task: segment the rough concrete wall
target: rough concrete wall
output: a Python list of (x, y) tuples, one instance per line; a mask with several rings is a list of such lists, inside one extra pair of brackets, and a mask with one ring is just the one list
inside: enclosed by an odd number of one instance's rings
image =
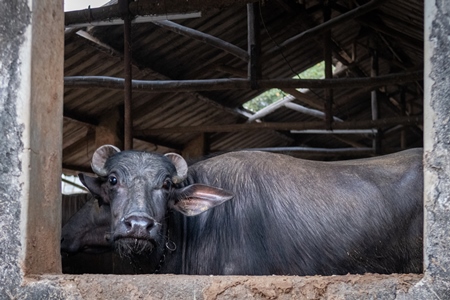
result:
[[(28, 244), (44, 250), (42, 254), (36, 256), (37, 263), (26, 263), (26, 255), (34, 255), (39, 252), (27, 251), (23, 241), (28, 228), (21, 222), (27, 214), (30, 203), (52, 212), (58, 210), (58, 203), (51, 203), (55, 208), (48, 208), (46, 200), (50, 194), (58, 194), (58, 177), (44, 174), (44, 170), (51, 171), (62, 166), (56, 157), (53, 164), (42, 165), (46, 153), (40, 150), (48, 146), (56, 153), (62, 151), (53, 143), (61, 143), (58, 119), (62, 122), (62, 85), (55, 85), (54, 89), (48, 87), (58, 78), (62, 82), (62, 44), (54, 43), (55, 39), (52, 35), (52, 26), (58, 26), (53, 21), (56, 17), (60, 20), (58, 29), (61, 33), (56, 38), (62, 41), (62, 13), (55, 13), (58, 9), (62, 12), (62, 2), (43, 0), (32, 1), (22, 0), (0, 1), (0, 134), (0, 299), (51, 298), (57, 291), (50, 285), (41, 282), (25, 284), (24, 271), (36, 267), (44, 271), (49, 270), (57, 271), (60, 263), (57, 244), (59, 239), (58, 227), (50, 232), (51, 239), (45, 240), (44, 235), (29, 234)], [(59, 224), (60, 220), (53, 215), (49, 222), (45, 221), (38, 225), (34, 223), (34, 231), (48, 232), (48, 227), (44, 226), (50, 222)], [(46, 123), (53, 126), (47, 127), (39, 123), (39, 118), (46, 119)], [(51, 186), (38, 185), (49, 178), (55, 178), (49, 181)], [(43, 214), (39, 213), (33, 217), (42, 220)], [(50, 67), (53, 71), (59, 68), (61, 72), (46, 72)], [(49, 135), (56, 136), (56, 140), (50, 141)], [(30, 8), (33, 4), (40, 9), (34, 10)], [(46, 247), (52, 247), (51, 252), (45, 251)], [(53, 60), (41, 59), (46, 55)], [(60, 51), (56, 57), (53, 50)], [(50, 50), (43, 52), (43, 46)], [(49, 252), (52, 257), (46, 261)], [(51, 64), (59, 60), (61, 64)]]
[(450, 30), (450, 7), (448, 1), (441, 0), (425, 1), (425, 73), (424, 105), (425, 109), (424, 160), (425, 193), (424, 198), (425, 205), (424, 248), (424, 266), (426, 270), (426, 275), (423, 281), (415, 288), (414, 295), (423, 299), (427, 298), (450, 299), (450, 242), (450, 129), (449, 125), (450, 117), (450, 63), (449, 59), (450, 49), (450, 41), (448, 37)]
[(23, 126), (18, 123), (17, 112), (17, 92), (20, 86), (21, 76), (18, 67), (21, 63), (19, 55), (22, 45), (25, 41), (25, 32), (31, 21), (31, 13), (26, 1), (0, 1), (0, 50), (0, 106), (0, 221), (0, 280), (3, 287), (0, 291), (0, 299), (8, 299), (10, 295), (15, 295), (21, 282), (21, 272), (19, 263), (20, 241), (20, 231), (19, 224), (21, 209), (19, 200), (21, 193), (20, 179), (22, 168), (19, 156), (23, 150), (22, 135)]

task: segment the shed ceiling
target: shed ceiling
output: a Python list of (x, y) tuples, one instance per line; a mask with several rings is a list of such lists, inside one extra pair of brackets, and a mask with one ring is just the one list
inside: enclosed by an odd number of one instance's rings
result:
[[(317, 0), (289, 1), (189, 1), (190, 7), (183, 6), (187, 1), (160, 2), (165, 6), (165, 13), (155, 6), (158, 1), (132, 1), (134, 11), (167, 15), (183, 12), (201, 11), (201, 17), (158, 22), (133, 23), (131, 29), (132, 61), (132, 79), (148, 81), (150, 85), (172, 83), (176, 84), (159, 92), (137, 86), (132, 93), (131, 111), (134, 149), (181, 153), (194, 141), (203, 140), (204, 155), (241, 149), (268, 148), (298, 157), (326, 160), (346, 159), (389, 153), (406, 148), (422, 146), (423, 84), (421, 73), (423, 69), (423, 1), (414, 0), (384, 1), (321, 1)], [(124, 78), (124, 31), (122, 25), (78, 27), (84, 12), (66, 14), (64, 71), (66, 76), (64, 95), (63, 164), (65, 173), (90, 170), (90, 158), (102, 139), (103, 129), (113, 124), (122, 124), (124, 100), (123, 83), (111, 82), (109, 77)], [(326, 129), (326, 123), (324, 119), (281, 106), (253, 122), (246, 122), (252, 114), (241, 106), (270, 87), (281, 87), (285, 95), (292, 95), (292, 103), (337, 117), (343, 121), (330, 124), (333, 129), (379, 129), (376, 140), (372, 134), (306, 134), (292, 133), (291, 129)], [(329, 49), (336, 69), (333, 79), (318, 82), (299, 81), (293, 85), (291, 78), (325, 59), (325, 49)], [(250, 5), (254, 10), (254, 16), (260, 20), (254, 31), (260, 35), (260, 46), (248, 47), (248, 9)], [(248, 64), (246, 53), (260, 74), (258, 80), (248, 81)], [(379, 121), (373, 122), (372, 96), (376, 92)], [(324, 26), (324, 14), (328, 9), (332, 13), (330, 26)], [(371, 80), (372, 76), (387, 77), (389, 81), (376, 84)], [(123, 133), (120, 126), (117, 133), (118, 144), (122, 139)], [(293, 87), (315, 86), (300, 92)], [(187, 36), (181, 30), (186, 30), (199, 36)], [(207, 79), (207, 85), (193, 87), (192, 83), (204, 83)], [(90, 21), (101, 15), (91, 12)], [(332, 107), (326, 111), (327, 98)], [(336, 86), (329, 81), (340, 80)], [(260, 52), (259, 62), (254, 54)], [(103, 76), (96, 79), (86, 76)], [(321, 28), (331, 29), (328, 33)]]

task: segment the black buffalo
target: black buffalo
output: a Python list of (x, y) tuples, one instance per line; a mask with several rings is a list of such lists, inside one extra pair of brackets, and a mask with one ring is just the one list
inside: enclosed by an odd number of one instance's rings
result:
[(61, 252), (66, 253), (76, 253), (80, 252), (91, 253), (99, 253), (108, 252), (113, 249), (113, 243), (110, 237), (111, 223), (111, 216), (110, 207), (107, 205), (100, 206), (97, 199), (90, 196), (86, 202), (67, 222), (62, 228), (61, 237)]
[(79, 174), (83, 183), (99, 201), (111, 207), (111, 237), (118, 252), (126, 256), (146, 254), (150, 270), (167, 273), (202, 274), (244, 274), (323, 275), (357, 273), (422, 273), (423, 176), (422, 171), (422, 149), (413, 149), (381, 157), (337, 162), (318, 162), (299, 159), (279, 154), (246, 151), (229, 153), (201, 161), (189, 167), (181, 156), (174, 154), (162, 154), (134, 151), (120, 151), (115, 147), (107, 145), (98, 148), (93, 157), (92, 167), (98, 177)]
[(114, 245), (110, 235), (111, 225), (111, 211), (109, 205), (99, 205), (98, 200), (89, 195), (84, 205), (63, 225), (61, 236), (61, 243), (60, 247), (62, 256), (62, 268), (64, 273), (78, 274), (89, 273), (108, 273), (121, 274), (152, 273), (154, 270), (150, 268), (147, 257), (143, 256), (119, 257), (113, 253)]

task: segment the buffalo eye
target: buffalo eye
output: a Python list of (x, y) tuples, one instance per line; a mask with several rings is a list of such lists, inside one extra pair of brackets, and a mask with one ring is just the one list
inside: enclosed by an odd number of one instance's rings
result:
[(169, 190), (171, 188), (172, 184), (171, 180), (167, 178), (167, 179), (164, 180), (162, 187), (162, 189)]
[(114, 176), (109, 176), (108, 181), (111, 185), (116, 185), (117, 183), (117, 178)]

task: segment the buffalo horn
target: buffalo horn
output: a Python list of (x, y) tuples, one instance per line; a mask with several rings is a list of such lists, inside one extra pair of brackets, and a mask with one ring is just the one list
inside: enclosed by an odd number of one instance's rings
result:
[(106, 176), (107, 172), (104, 167), (105, 163), (109, 157), (110, 157), (114, 154), (120, 152), (120, 149), (112, 145), (104, 145), (100, 147), (94, 152), (91, 163), (91, 165), (92, 170), (98, 175), (101, 176)]
[(174, 153), (168, 153), (164, 155), (167, 157), (171, 160), (175, 167), (177, 171), (177, 175), (173, 176), (172, 181), (176, 184), (182, 182), (187, 176), (188, 167), (186, 162), (183, 157), (178, 154)]

